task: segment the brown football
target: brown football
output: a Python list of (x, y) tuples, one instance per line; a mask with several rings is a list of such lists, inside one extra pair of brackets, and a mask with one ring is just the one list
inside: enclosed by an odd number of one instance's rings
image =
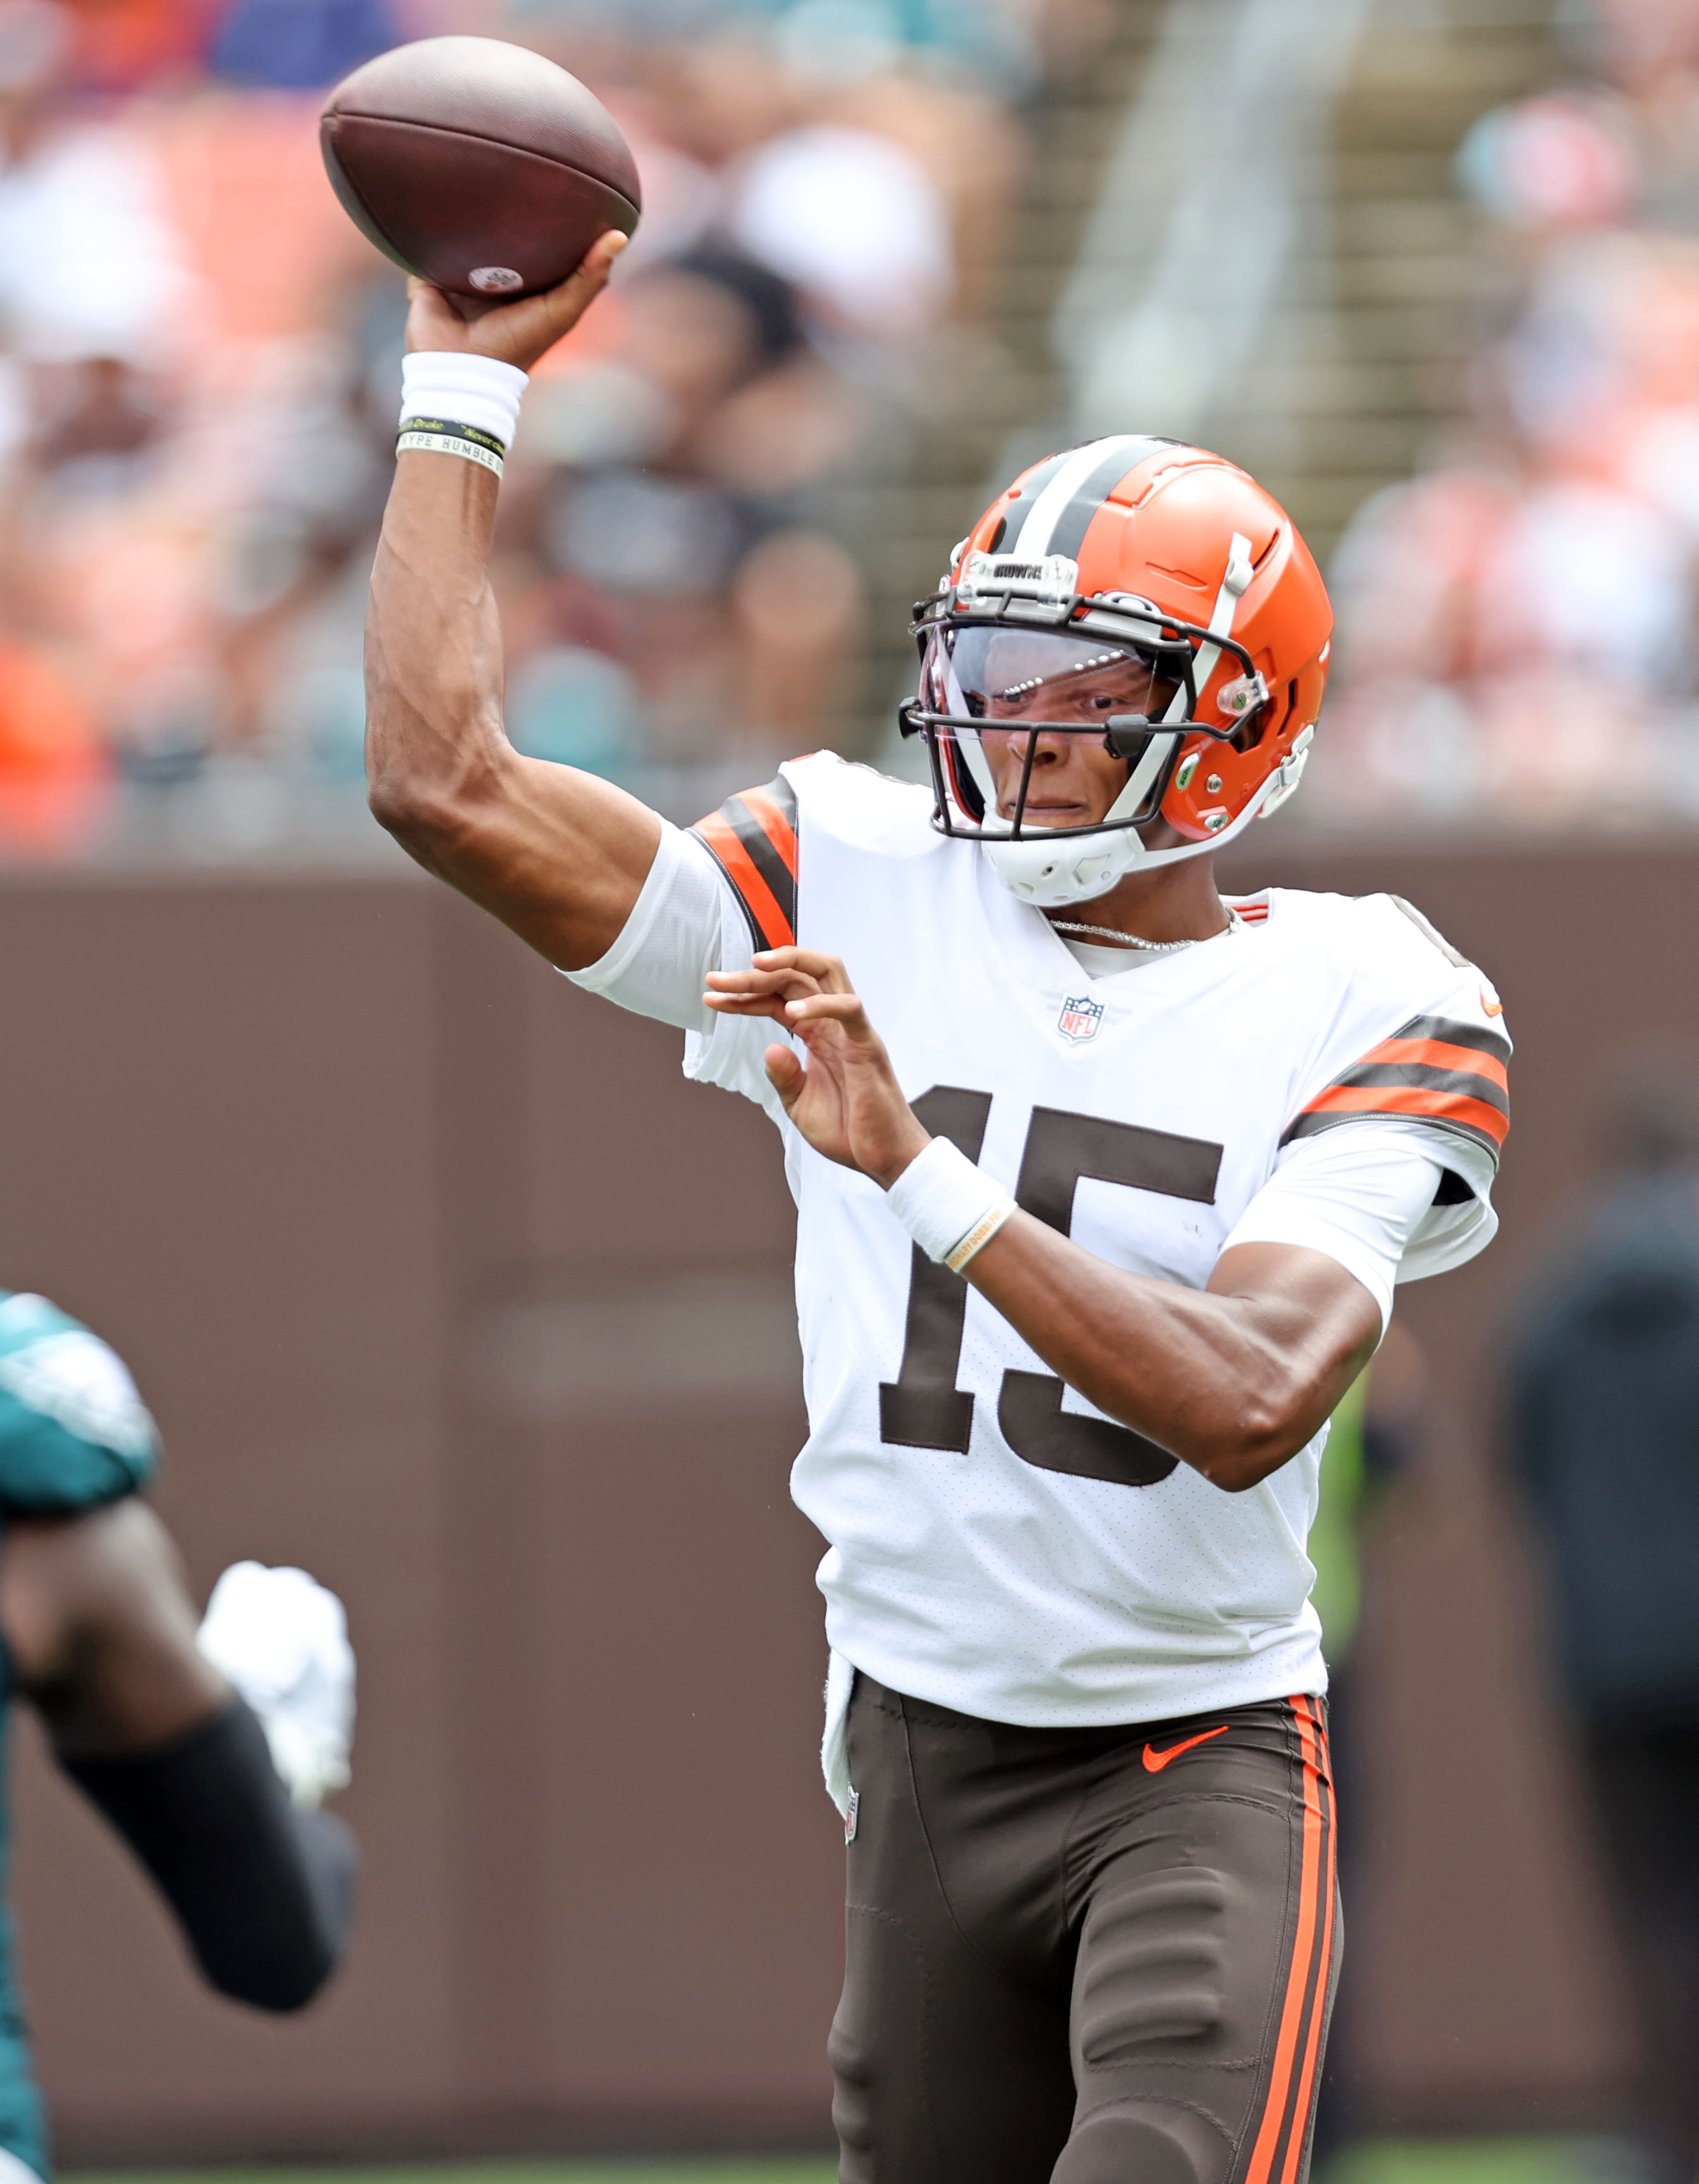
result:
[(610, 227), (631, 234), (642, 204), (636, 165), (617, 125), (598, 98), (571, 74), (538, 53), (501, 40), (447, 35), (396, 47), (353, 72), (332, 92), (320, 121), (320, 145), (331, 182), (345, 209), (370, 242), (399, 265), (457, 293), (506, 298), (553, 287), (571, 273), (597, 236)]

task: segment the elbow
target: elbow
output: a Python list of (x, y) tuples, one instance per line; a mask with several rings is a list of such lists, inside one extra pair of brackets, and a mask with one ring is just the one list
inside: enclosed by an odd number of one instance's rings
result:
[(368, 748), (367, 804), (376, 821), (419, 861), (436, 870), (486, 829), (493, 814), (513, 791), (504, 760), (513, 756), (510, 749), (480, 749), (415, 757), (387, 738), (377, 749)]
[(214, 1966), (202, 1964), (209, 1984), (225, 1997), (271, 2015), (295, 2014), (307, 2008), (323, 1990), (338, 1965), (337, 1951), (321, 1945), (282, 1953), (268, 1960)]
[(195, 1953), (208, 1981), (222, 1995), (270, 2014), (296, 2014), (315, 2001), (335, 1975), (344, 1955), (356, 1913), (359, 1857), (354, 1838), (335, 1816), (320, 1812), (302, 1813), (286, 1808), (294, 1855), (251, 1904), (192, 1936)]
[(451, 777), (374, 769), (368, 777), (368, 806), (376, 820), (416, 861), (439, 876), (448, 873), (458, 854), (476, 838), (487, 818), (487, 796), (479, 794), (487, 784), (464, 773)]
[(491, 792), (493, 757), (475, 704), (459, 692), (442, 692), (436, 710), (427, 714), (420, 705), (404, 704), (392, 693), (369, 686), (365, 762), (368, 805), (376, 822), (413, 854), (426, 859), (433, 850), (449, 846), (471, 824), (477, 805)]
[(1290, 1451), (1271, 1457), (1259, 1448), (1241, 1446), (1212, 1450), (1196, 1460), (1196, 1467), (1210, 1482), (1223, 1492), (1234, 1495), (1241, 1494), (1259, 1485), (1296, 1451)]
[(457, 799), (450, 793), (421, 781), (387, 772), (369, 775), (368, 805), (377, 823), (405, 848), (415, 854), (427, 853), (455, 831)]
[(1295, 1397), (1272, 1392), (1262, 1396), (1248, 1396), (1228, 1415), (1211, 1422), (1189, 1458), (1212, 1484), (1226, 1493), (1241, 1494), (1260, 1484), (1306, 1446), (1316, 1429), (1306, 1404)]

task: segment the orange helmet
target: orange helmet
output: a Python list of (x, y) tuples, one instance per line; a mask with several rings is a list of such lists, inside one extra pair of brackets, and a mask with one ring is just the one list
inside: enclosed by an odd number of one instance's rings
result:
[[(931, 758), (939, 831), (980, 841), (999, 875), (1023, 899), (1045, 907), (1090, 900), (1127, 876), (1216, 849), (1297, 788), (1325, 686), (1332, 614), (1319, 571), (1289, 516), (1245, 472), (1217, 455), (1174, 441), (1117, 435), (1055, 455), (1029, 468), (989, 508), (956, 550), (936, 593), (915, 610), (922, 663), (920, 695), (899, 710), (902, 733), (923, 736)], [(1044, 736), (1089, 734), (1128, 765), (1128, 780), (1102, 821), (1052, 829), (1025, 816), (1033, 756)], [(1012, 811), (1003, 808), (984, 747), (989, 733), (1023, 762)], [(1179, 845), (1152, 850), (1139, 831), (1160, 816), (1184, 838)]]

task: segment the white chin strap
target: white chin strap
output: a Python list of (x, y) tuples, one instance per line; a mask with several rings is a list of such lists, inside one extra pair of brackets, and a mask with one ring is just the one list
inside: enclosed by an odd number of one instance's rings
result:
[(1148, 850), (1136, 828), (1128, 827), (1111, 834), (1094, 833), (1007, 843), (981, 840), (981, 852), (1000, 880), (1021, 900), (1044, 909), (1087, 902), (1107, 893), (1130, 872), (1154, 870), (1215, 851), (1235, 839), (1269, 804), (1283, 784), (1283, 772), (1278, 769), (1262, 786), (1237, 819), (1208, 839), (1156, 850)]
[[(1284, 777), (1277, 772), (1232, 823), (1208, 839), (1160, 850), (1149, 850), (1137, 827), (1010, 842), (982, 841), (982, 852), (1000, 880), (1020, 899), (1044, 909), (1086, 902), (1105, 894), (1134, 871), (1149, 871), (1212, 852), (1235, 838), (1262, 808)], [(1106, 826), (1128, 816), (1139, 807), (1183, 738), (1183, 731), (1152, 734), (1105, 818)], [(1248, 588), (1253, 573), (1248, 538), (1234, 533), (1209, 627), (1212, 639), (1230, 635), (1239, 599)], [(1192, 686), (1200, 697), (1221, 655), (1218, 643), (1205, 643), (1198, 648)], [(1184, 721), (1188, 691), (1183, 683), (1172, 700), (1164, 721)], [(984, 828), (1007, 824), (995, 817), (994, 798), (988, 795)]]

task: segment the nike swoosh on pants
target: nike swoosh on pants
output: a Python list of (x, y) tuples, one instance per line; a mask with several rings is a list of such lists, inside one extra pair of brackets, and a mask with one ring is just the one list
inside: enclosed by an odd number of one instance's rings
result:
[(1147, 1743), (1144, 1749), (1143, 1763), (1145, 1770), (1153, 1774), (1160, 1772), (1174, 1758), (1195, 1747), (1225, 1733), (1229, 1724), (1222, 1724), (1158, 1752), (1151, 1745)]

